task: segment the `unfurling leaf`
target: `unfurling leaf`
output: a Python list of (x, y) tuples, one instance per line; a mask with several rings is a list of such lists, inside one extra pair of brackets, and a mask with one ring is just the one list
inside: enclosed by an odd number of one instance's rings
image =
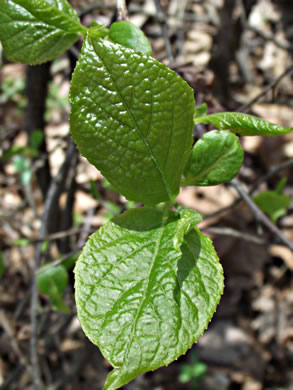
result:
[(293, 128), (289, 129), (277, 124), (272, 123), (251, 115), (235, 112), (223, 112), (194, 118), (194, 123), (202, 123), (211, 124), (216, 127), (220, 130), (231, 130), (235, 133), (245, 136), (276, 136), (288, 133), (293, 131)]
[(164, 216), (163, 212), (156, 209), (141, 208), (128, 211), (105, 225), (90, 237), (77, 262), (75, 270), (75, 285), (78, 314), (83, 330), (93, 343), (98, 345), (105, 358), (113, 365), (114, 369), (108, 376), (104, 390), (116, 390), (141, 374), (169, 364), (187, 351), (205, 330), (218, 304), (223, 288), (223, 279), (222, 268), (210, 239), (202, 234), (198, 229), (192, 229), (185, 236), (179, 252), (174, 248), (173, 240), (177, 232), (180, 220), (175, 212)]
[(77, 16), (74, 10), (66, 0), (0, 0), (0, 37), (6, 57), (11, 61), (19, 62), (32, 65), (39, 64), (54, 59), (71, 47), (81, 34), (86, 33), (86, 28), (81, 25)]
[(212, 186), (230, 181), (234, 177), (236, 176), (243, 162), (243, 150), (240, 144), (237, 136), (232, 133), (216, 131), (216, 130), (207, 133), (196, 142), (184, 171), (185, 179), (183, 179), (182, 185)]

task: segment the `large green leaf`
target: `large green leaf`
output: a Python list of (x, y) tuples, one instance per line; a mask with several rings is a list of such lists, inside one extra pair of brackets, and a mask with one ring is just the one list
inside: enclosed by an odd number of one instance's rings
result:
[(232, 133), (216, 131), (216, 130), (207, 133), (198, 140), (195, 144), (184, 172), (185, 178), (182, 183), (184, 185), (189, 185), (208, 186), (215, 185), (227, 182), (236, 176), (243, 162), (243, 150), (240, 144), (237, 136)]
[(71, 46), (78, 39), (80, 35), (85, 33), (86, 28), (81, 25), (75, 12), (66, 0), (0, 0), (0, 37), (4, 50), (5, 54), (9, 60), (29, 64), (39, 64), (56, 58)]
[(293, 131), (293, 128), (286, 128), (280, 125), (275, 124), (256, 117), (251, 115), (235, 112), (223, 112), (194, 118), (194, 123), (202, 123), (211, 124), (221, 130), (230, 130), (241, 135), (248, 136), (254, 136), (258, 135), (263, 136), (276, 136), (288, 133)]
[(75, 270), (75, 278), (76, 299), (78, 314), (83, 330), (93, 343), (98, 345), (105, 358), (113, 365), (114, 369), (108, 376), (104, 389), (114, 390), (119, 388), (141, 374), (172, 362), (187, 351), (205, 330), (218, 304), (223, 288), (223, 278), (222, 269), (210, 239), (200, 233), (199, 229), (193, 229), (187, 234), (179, 252), (174, 248), (173, 239), (177, 231), (179, 220), (174, 212), (164, 216), (162, 212), (155, 209), (141, 208), (128, 211), (105, 225), (91, 236), (77, 262)]
[(150, 205), (164, 201), (174, 200), (179, 190), (180, 180), (184, 166), (191, 151), (192, 139), (194, 99), (192, 89), (174, 72), (151, 57), (114, 43), (99, 38), (93, 28), (84, 41), (83, 49), (73, 76), (70, 95), (72, 104), (72, 110), (70, 119), (72, 135), (80, 151), (92, 164), (96, 166), (115, 188), (127, 198)]

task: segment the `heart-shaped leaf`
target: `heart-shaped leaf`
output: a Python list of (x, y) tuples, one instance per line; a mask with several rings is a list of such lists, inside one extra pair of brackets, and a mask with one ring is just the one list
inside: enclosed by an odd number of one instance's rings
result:
[(122, 46), (99, 38), (94, 29), (89, 32), (84, 42), (83, 49), (73, 76), (70, 95), (72, 104), (72, 110), (70, 119), (72, 136), (80, 151), (92, 164), (96, 166), (115, 188), (128, 199), (151, 205), (164, 201), (173, 201), (178, 193), (183, 170), (191, 150), (192, 142), (194, 98), (192, 89), (174, 72), (150, 56), (144, 55)]
[(251, 115), (235, 112), (223, 112), (194, 118), (194, 123), (202, 123), (211, 124), (221, 130), (231, 130), (235, 133), (246, 136), (276, 136), (288, 133), (293, 131), (293, 128), (286, 128), (280, 125), (269, 122)]
[(53, 59), (57, 57), (69, 48), (78, 39), (80, 35), (86, 33), (86, 28), (81, 25), (77, 16), (74, 10), (66, 0), (0, 0), (0, 37), (4, 50), (5, 54), (9, 60), (26, 64), (39, 64)]
[(109, 32), (109, 37), (113, 42), (117, 43), (134, 50), (143, 53), (147, 55), (152, 55), (152, 49), (150, 43), (147, 38), (141, 30), (132, 23), (127, 21), (121, 21), (113, 23), (110, 27)]
[(210, 186), (227, 182), (236, 176), (243, 162), (243, 150), (240, 144), (237, 136), (232, 133), (216, 131), (216, 130), (207, 133), (198, 140), (194, 146), (185, 170), (184, 169), (185, 178), (182, 183), (184, 185)]
[(116, 390), (140, 374), (170, 363), (186, 352), (205, 330), (219, 301), (223, 287), (223, 278), (222, 269), (210, 239), (200, 233), (199, 229), (193, 229), (186, 235), (179, 253), (174, 247), (173, 242), (180, 221), (174, 212), (167, 215), (156, 209), (141, 208), (131, 210), (112, 220), (91, 236), (77, 262), (75, 273), (76, 300), (79, 318), (83, 329), (92, 342), (98, 346), (106, 359), (113, 365), (114, 369), (108, 376), (104, 390)]

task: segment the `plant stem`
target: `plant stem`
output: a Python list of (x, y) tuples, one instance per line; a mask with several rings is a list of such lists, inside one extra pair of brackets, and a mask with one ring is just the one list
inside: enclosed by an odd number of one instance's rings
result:
[(118, 15), (118, 20), (123, 21), (123, 20), (126, 21), (128, 20), (128, 13), (126, 4), (125, 0), (116, 0), (116, 4)]

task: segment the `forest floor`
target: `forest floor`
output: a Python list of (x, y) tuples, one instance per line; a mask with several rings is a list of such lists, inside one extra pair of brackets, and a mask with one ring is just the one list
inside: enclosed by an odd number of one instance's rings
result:
[[(139, 377), (123, 388), (130, 390), (175, 390), (179, 389), (228, 390), (286, 390), (293, 389), (293, 253), (276, 236), (259, 221), (231, 183), (212, 187), (184, 187), (178, 197), (178, 203), (203, 213), (204, 219), (200, 226), (213, 240), (225, 272), (225, 291), (216, 313), (205, 333), (188, 353), (169, 366)], [(293, 34), (293, 10), (287, 1), (260, 0), (235, 2), (218, 0), (201, 1), (161, 0), (161, 12), (164, 18), (159, 18), (155, 0), (131, 0), (128, 5), (129, 19), (144, 31), (152, 43), (154, 57), (174, 69), (194, 88), (197, 104), (208, 103), (209, 113), (229, 110), (244, 111), (287, 127), (293, 127), (293, 64), (292, 60)], [(70, 109), (68, 97), (70, 74), (70, 58), (66, 54), (51, 63), (49, 88), (45, 116), (46, 152), (32, 146), (41, 134), (33, 132), (29, 137), (26, 129), (28, 97), (25, 89), (27, 73), (25, 65), (3, 62), (0, 71), (0, 359), (0, 390), (33, 390), (30, 345), (32, 330), (30, 299), (33, 270), (44, 208), (44, 202), (37, 179), (37, 171), (49, 161), (51, 177), (56, 177), (68, 151), (69, 128), (68, 117)], [(72, 270), (69, 281), (64, 300), (71, 310), (70, 314), (53, 311), (47, 298), (41, 295), (38, 310), (37, 348), (42, 379), (47, 390), (100, 390), (111, 367), (84, 335), (76, 315)], [(113, 190), (99, 172), (75, 152), (72, 165), (68, 168), (65, 182), (56, 199), (56, 213), (63, 213), (62, 221), (44, 237), (41, 248), (41, 264), (54, 261), (74, 260), (89, 235), (111, 218), (134, 205)], [(293, 200), (293, 133), (278, 137), (240, 137), (246, 159), (238, 175), (238, 184), (253, 197), (262, 191), (275, 189), (282, 178), (287, 181), (283, 192)], [(83, 23), (87, 26), (92, 19), (109, 26), (115, 8), (115, 1), (100, 2), (73, 0), (72, 4), (83, 17)], [(289, 240), (293, 241), (293, 203), (275, 225)], [(206, 126), (196, 126), (195, 140), (210, 129)], [(52, 226), (59, 216), (51, 215)], [(69, 218), (66, 214), (68, 210), (72, 211)]]

